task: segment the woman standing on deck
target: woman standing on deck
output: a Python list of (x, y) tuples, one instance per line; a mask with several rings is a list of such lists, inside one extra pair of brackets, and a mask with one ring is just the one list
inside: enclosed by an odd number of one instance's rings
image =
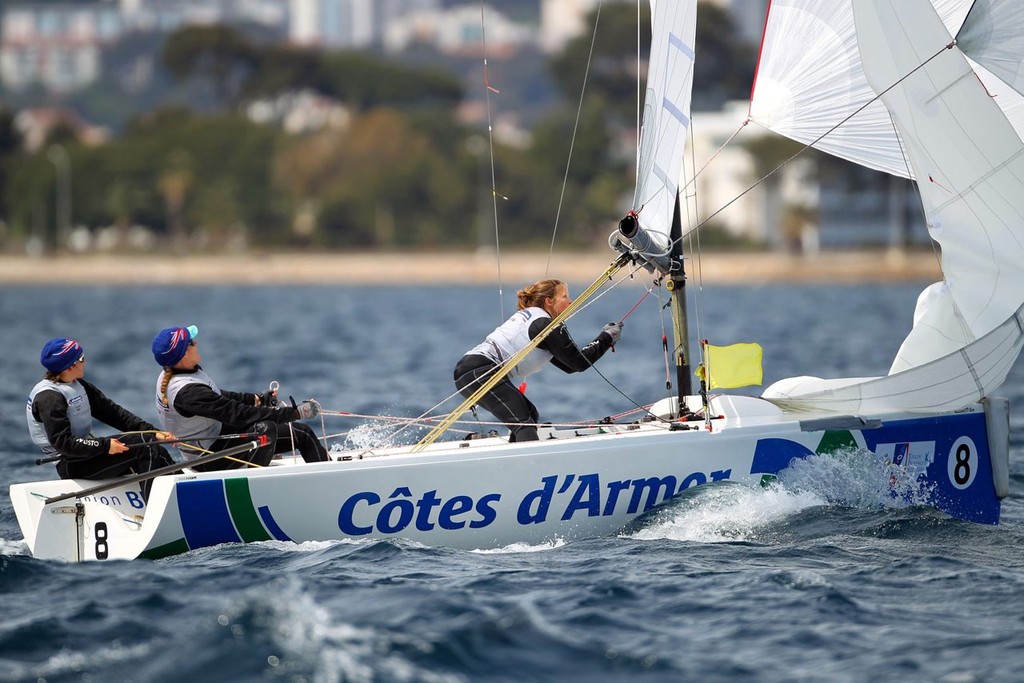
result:
[(267, 435), (270, 443), (243, 457), (218, 460), (196, 468), (202, 470), (222, 470), (251, 465), (264, 466), (269, 464), (274, 454), (291, 450), (292, 440), (306, 462), (329, 461), (329, 455), (310, 427), (294, 421), (314, 417), (319, 414), (319, 405), (310, 399), (295, 406), (277, 405), (276, 391), (261, 394), (222, 391), (200, 365), (201, 358), (196, 340), (198, 329), (193, 325), (186, 327), (173, 327), (162, 330), (153, 340), (152, 349), (155, 361), (163, 368), (156, 382), (156, 404), (159, 417), (164, 428), (191, 442), (191, 447), (179, 447), (179, 451), (187, 458), (194, 458), (206, 451), (216, 452), (234, 445), (229, 439), (219, 439), (220, 435), (247, 432)]
[[(622, 322), (607, 324), (593, 341), (582, 348), (577, 347), (563, 323), (555, 329), (496, 385), (479, 400), (479, 404), (493, 414), (510, 428), (510, 442), (538, 440), (537, 425), (540, 415), (533, 403), (515, 386), (510, 378), (522, 379), (542, 369), (549, 361), (565, 373), (582, 372), (590, 367), (620, 340)], [(497, 368), (525, 347), (572, 303), (565, 283), (556, 279), (543, 279), (517, 292), (517, 312), (487, 336), (484, 342), (469, 350), (456, 365), (454, 375), (456, 387), (468, 399)]]

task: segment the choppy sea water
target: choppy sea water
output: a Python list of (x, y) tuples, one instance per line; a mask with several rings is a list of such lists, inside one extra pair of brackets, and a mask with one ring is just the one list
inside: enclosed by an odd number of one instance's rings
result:
[[(34, 560), (26, 551), (5, 489), (0, 502), (0, 681), (102, 681), (635, 681), (1017, 681), (1024, 661), (1024, 367), (1018, 362), (1002, 393), (1011, 399), (1011, 492), (998, 527), (967, 524), (922, 507), (893, 507), (886, 497), (872, 494), (870, 473), (826, 459), (766, 490), (723, 484), (696, 489), (611, 537), (469, 553), (401, 542), (271, 543), (209, 548), (162, 560), (76, 565)], [(315, 396), (326, 408), (366, 415), (416, 416), (452, 394), (451, 370), (458, 357), (503, 319), (495, 287), (7, 288), (1, 290), (0, 481), (6, 484), (56, 476), (50, 466), (37, 467), (24, 424), (24, 396), (41, 375), (37, 351), (49, 336), (74, 336), (86, 346), (87, 373), (108, 395), (151, 421), (156, 368), (148, 349), (155, 331), (172, 324), (198, 324), (205, 368), (227, 389), (262, 390), (272, 378), (297, 399)], [(884, 373), (910, 322), (918, 285), (714, 287), (703, 291), (690, 331), (715, 343), (758, 340), (765, 348), (765, 383), (794, 374), (848, 376)], [(546, 420), (567, 421), (615, 414), (665, 395), (659, 305), (653, 294), (627, 320), (622, 342), (590, 372), (569, 377), (549, 368), (530, 380), (528, 391)], [(644, 293), (639, 284), (626, 283), (586, 309), (568, 325), (579, 342), (588, 341), (603, 323), (620, 318)], [(341, 441), (354, 423), (333, 417), (327, 429)], [(512, 311), (514, 287), (505, 287), (504, 316)]]

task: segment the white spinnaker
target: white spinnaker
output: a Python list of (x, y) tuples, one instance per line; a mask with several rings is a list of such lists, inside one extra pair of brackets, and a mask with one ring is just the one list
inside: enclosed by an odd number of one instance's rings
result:
[[(858, 48), (853, 16), (854, 0), (771, 0), (750, 104), (750, 119), (768, 129), (802, 143), (809, 144), (828, 134), (813, 145), (818, 149), (868, 167), (909, 178), (907, 165), (889, 115), (867, 82)], [(970, 62), (973, 69), (1018, 131), (1024, 134), (1024, 97), (980, 65)], [(955, 35), (963, 23), (973, 0), (931, 0), (950, 35)], [(827, 133), (866, 104), (865, 108), (835, 131)], [(979, 58), (984, 58), (984, 51), (979, 50)]]
[(1024, 16), (1020, 0), (975, 0), (958, 36), (958, 45), (964, 53), (982, 65), (1019, 93), (1024, 94)]
[(942, 50), (947, 38), (944, 26), (927, 0), (858, 0), (855, 9), (856, 27), (865, 73), (873, 88), (888, 92), (882, 97), (905, 143), (908, 157), (917, 178), (931, 235), (941, 246), (945, 282), (931, 286), (921, 295), (913, 329), (904, 342), (888, 376), (854, 385), (824, 387), (795, 396), (774, 396), (781, 405), (855, 411), (884, 409), (927, 410), (956, 408), (986, 396), (1002, 383), (1021, 349), (1024, 305), (1024, 145), (957, 48)]
[(772, 394), (774, 400), (789, 407), (849, 411), (954, 409), (985, 396), (1004, 381), (1021, 349), (1024, 306), (1024, 144), (972, 71), (967, 60), (957, 48), (944, 49), (947, 34), (929, 0), (858, 0), (855, 10), (857, 36), (867, 81), (879, 91), (905, 143), (907, 155), (919, 185), (932, 238), (941, 245), (945, 282), (931, 286), (922, 295), (911, 332), (904, 341), (889, 376), (846, 386), (820, 384), (816, 389)]
[(642, 227), (646, 228), (664, 250), (669, 250), (672, 217), (683, 168), (684, 149), (690, 122), (690, 111), (693, 76), (697, 0), (651, 0), (652, 39), (637, 165), (637, 182), (633, 206)]
[[(789, 382), (797, 388), (791, 391), (774, 391), (768, 400), (781, 407), (793, 410), (823, 410), (845, 413), (872, 413), (894, 411), (930, 412), (954, 410), (976, 402), (1002, 384), (1024, 345), (1024, 306), (999, 327), (959, 351), (924, 365), (896, 374), (852, 384), (813, 378), (792, 378)], [(814, 386), (821, 387), (815, 390), (803, 389)]]

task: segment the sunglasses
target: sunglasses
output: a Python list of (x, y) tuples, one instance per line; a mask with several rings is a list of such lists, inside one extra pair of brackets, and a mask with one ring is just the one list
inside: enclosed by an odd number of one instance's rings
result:
[(72, 366), (80, 364), (84, 362), (85, 360), (85, 355), (83, 354), (79, 359), (72, 364)]

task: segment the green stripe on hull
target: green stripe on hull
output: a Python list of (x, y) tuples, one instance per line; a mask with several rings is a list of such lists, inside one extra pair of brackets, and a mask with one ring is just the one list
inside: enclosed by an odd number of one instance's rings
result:
[(821, 440), (816, 450), (817, 455), (834, 454), (839, 452), (852, 451), (857, 449), (858, 445), (852, 433), (847, 430), (827, 430), (823, 435)]
[(153, 548), (144, 551), (140, 554), (140, 558), (154, 560), (188, 552), (190, 549), (183, 537), (175, 541)]
[(251, 498), (247, 478), (231, 478), (225, 480), (225, 488), (229, 510), (236, 529), (245, 543), (272, 540), (260, 521)]

